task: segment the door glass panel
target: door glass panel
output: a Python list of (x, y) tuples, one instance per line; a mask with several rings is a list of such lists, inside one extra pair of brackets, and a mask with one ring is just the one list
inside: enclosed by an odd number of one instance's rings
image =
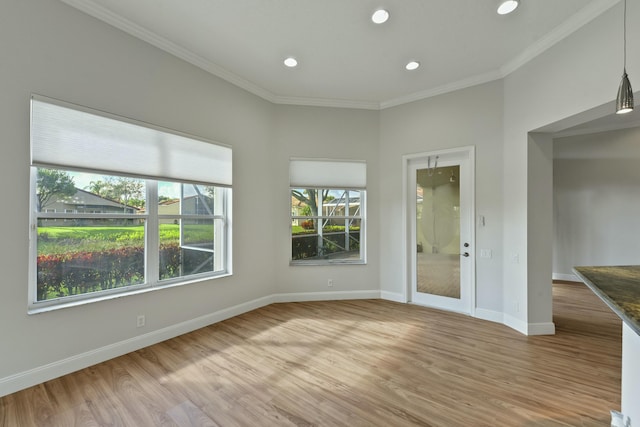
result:
[(416, 268), (416, 278), (417, 292), (459, 299), (461, 294), (460, 275), (460, 165), (417, 169), (416, 174), (417, 191), (416, 196), (416, 241), (417, 245)]

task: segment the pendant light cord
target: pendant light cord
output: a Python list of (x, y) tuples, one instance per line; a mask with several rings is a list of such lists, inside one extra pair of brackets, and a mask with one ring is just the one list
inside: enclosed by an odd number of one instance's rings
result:
[(624, 0), (623, 24), (623, 49), (624, 47), (623, 56), (623, 66), (624, 74), (626, 74), (626, 53), (627, 49), (626, 46), (627, 42), (626, 37), (626, 27), (627, 5), (627, 0)]

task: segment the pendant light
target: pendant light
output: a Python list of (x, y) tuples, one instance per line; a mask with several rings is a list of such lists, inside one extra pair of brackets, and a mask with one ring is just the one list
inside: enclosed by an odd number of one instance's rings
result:
[(623, 114), (631, 112), (634, 108), (633, 92), (626, 70), (626, 11), (627, 1), (624, 0), (624, 19), (623, 24), (624, 58), (622, 79), (619, 86), (616, 101), (616, 114)]

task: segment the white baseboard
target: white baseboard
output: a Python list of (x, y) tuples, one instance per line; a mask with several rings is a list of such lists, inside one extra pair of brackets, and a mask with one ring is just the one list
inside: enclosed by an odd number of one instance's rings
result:
[(386, 291), (380, 291), (380, 298), (386, 300), (392, 301), (394, 302), (405, 303), (407, 302), (405, 296), (401, 293), (392, 292)]
[(380, 291), (376, 290), (367, 290), (363, 291), (344, 291), (322, 292), (292, 293), (282, 293), (273, 295), (274, 302), (292, 302), (315, 301), (347, 300), (350, 299), (380, 299)]
[(76, 371), (160, 342), (262, 307), (277, 302), (315, 301), (326, 300), (367, 299), (380, 299), (380, 291), (355, 291), (276, 294), (254, 300), (231, 307), (200, 317), (112, 344), (45, 365), (41, 366), (0, 379), (0, 397)]
[[(271, 295), (217, 311), (213, 313), (206, 315), (109, 345), (12, 375), (4, 378), (0, 378), (0, 397), (108, 360), (227, 319), (274, 303), (285, 302), (317, 301), (359, 299), (383, 299), (398, 302), (405, 303), (403, 294), (385, 291), (373, 290), (358, 291), (313, 292), (305, 293), (284, 293)], [(525, 335), (532, 335), (555, 334), (555, 328), (553, 323), (547, 323), (529, 324), (512, 316), (495, 311), (477, 308), (475, 312), (475, 317), (507, 325)]]
[(552, 280), (569, 281), (577, 282), (581, 282), (577, 275), (571, 274), (553, 273), (552, 276)]
[(193, 319), (109, 345), (25, 371), (0, 379), (0, 397), (9, 394), (105, 361), (154, 344), (198, 329), (247, 312), (270, 304), (274, 302), (273, 297), (269, 296), (244, 303)]
[(512, 328), (525, 335), (531, 336), (536, 335), (555, 335), (555, 325), (553, 322), (535, 323), (528, 323), (512, 316), (508, 314), (504, 314), (504, 324)]
[(543, 323), (529, 323), (528, 326), (527, 335), (533, 336), (534, 335), (555, 335), (555, 324), (552, 322), (545, 322)]
[(501, 312), (480, 308), (476, 308), (475, 311), (474, 317), (485, 320), (497, 323), (504, 323), (504, 314)]
[(505, 313), (503, 316), (503, 323), (507, 326), (525, 335), (527, 335), (528, 326), (526, 322), (516, 318), (511, 315)]

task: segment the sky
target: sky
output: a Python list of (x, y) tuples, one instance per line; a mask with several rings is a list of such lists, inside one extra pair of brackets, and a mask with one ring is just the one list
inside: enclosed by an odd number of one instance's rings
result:
[[(88, 191), (92, 181), (94, 182), (107, 180), (109, 176), (101, 174), (97, 174), (82, 172), (68, 171), (68, 175), (73, 178), (76, 188), (82, 189)], [(172, 198), (178, 198), (180, 194), (179, 184), (168, 182), (159, 182), (158, 188), (159, 194)]]

